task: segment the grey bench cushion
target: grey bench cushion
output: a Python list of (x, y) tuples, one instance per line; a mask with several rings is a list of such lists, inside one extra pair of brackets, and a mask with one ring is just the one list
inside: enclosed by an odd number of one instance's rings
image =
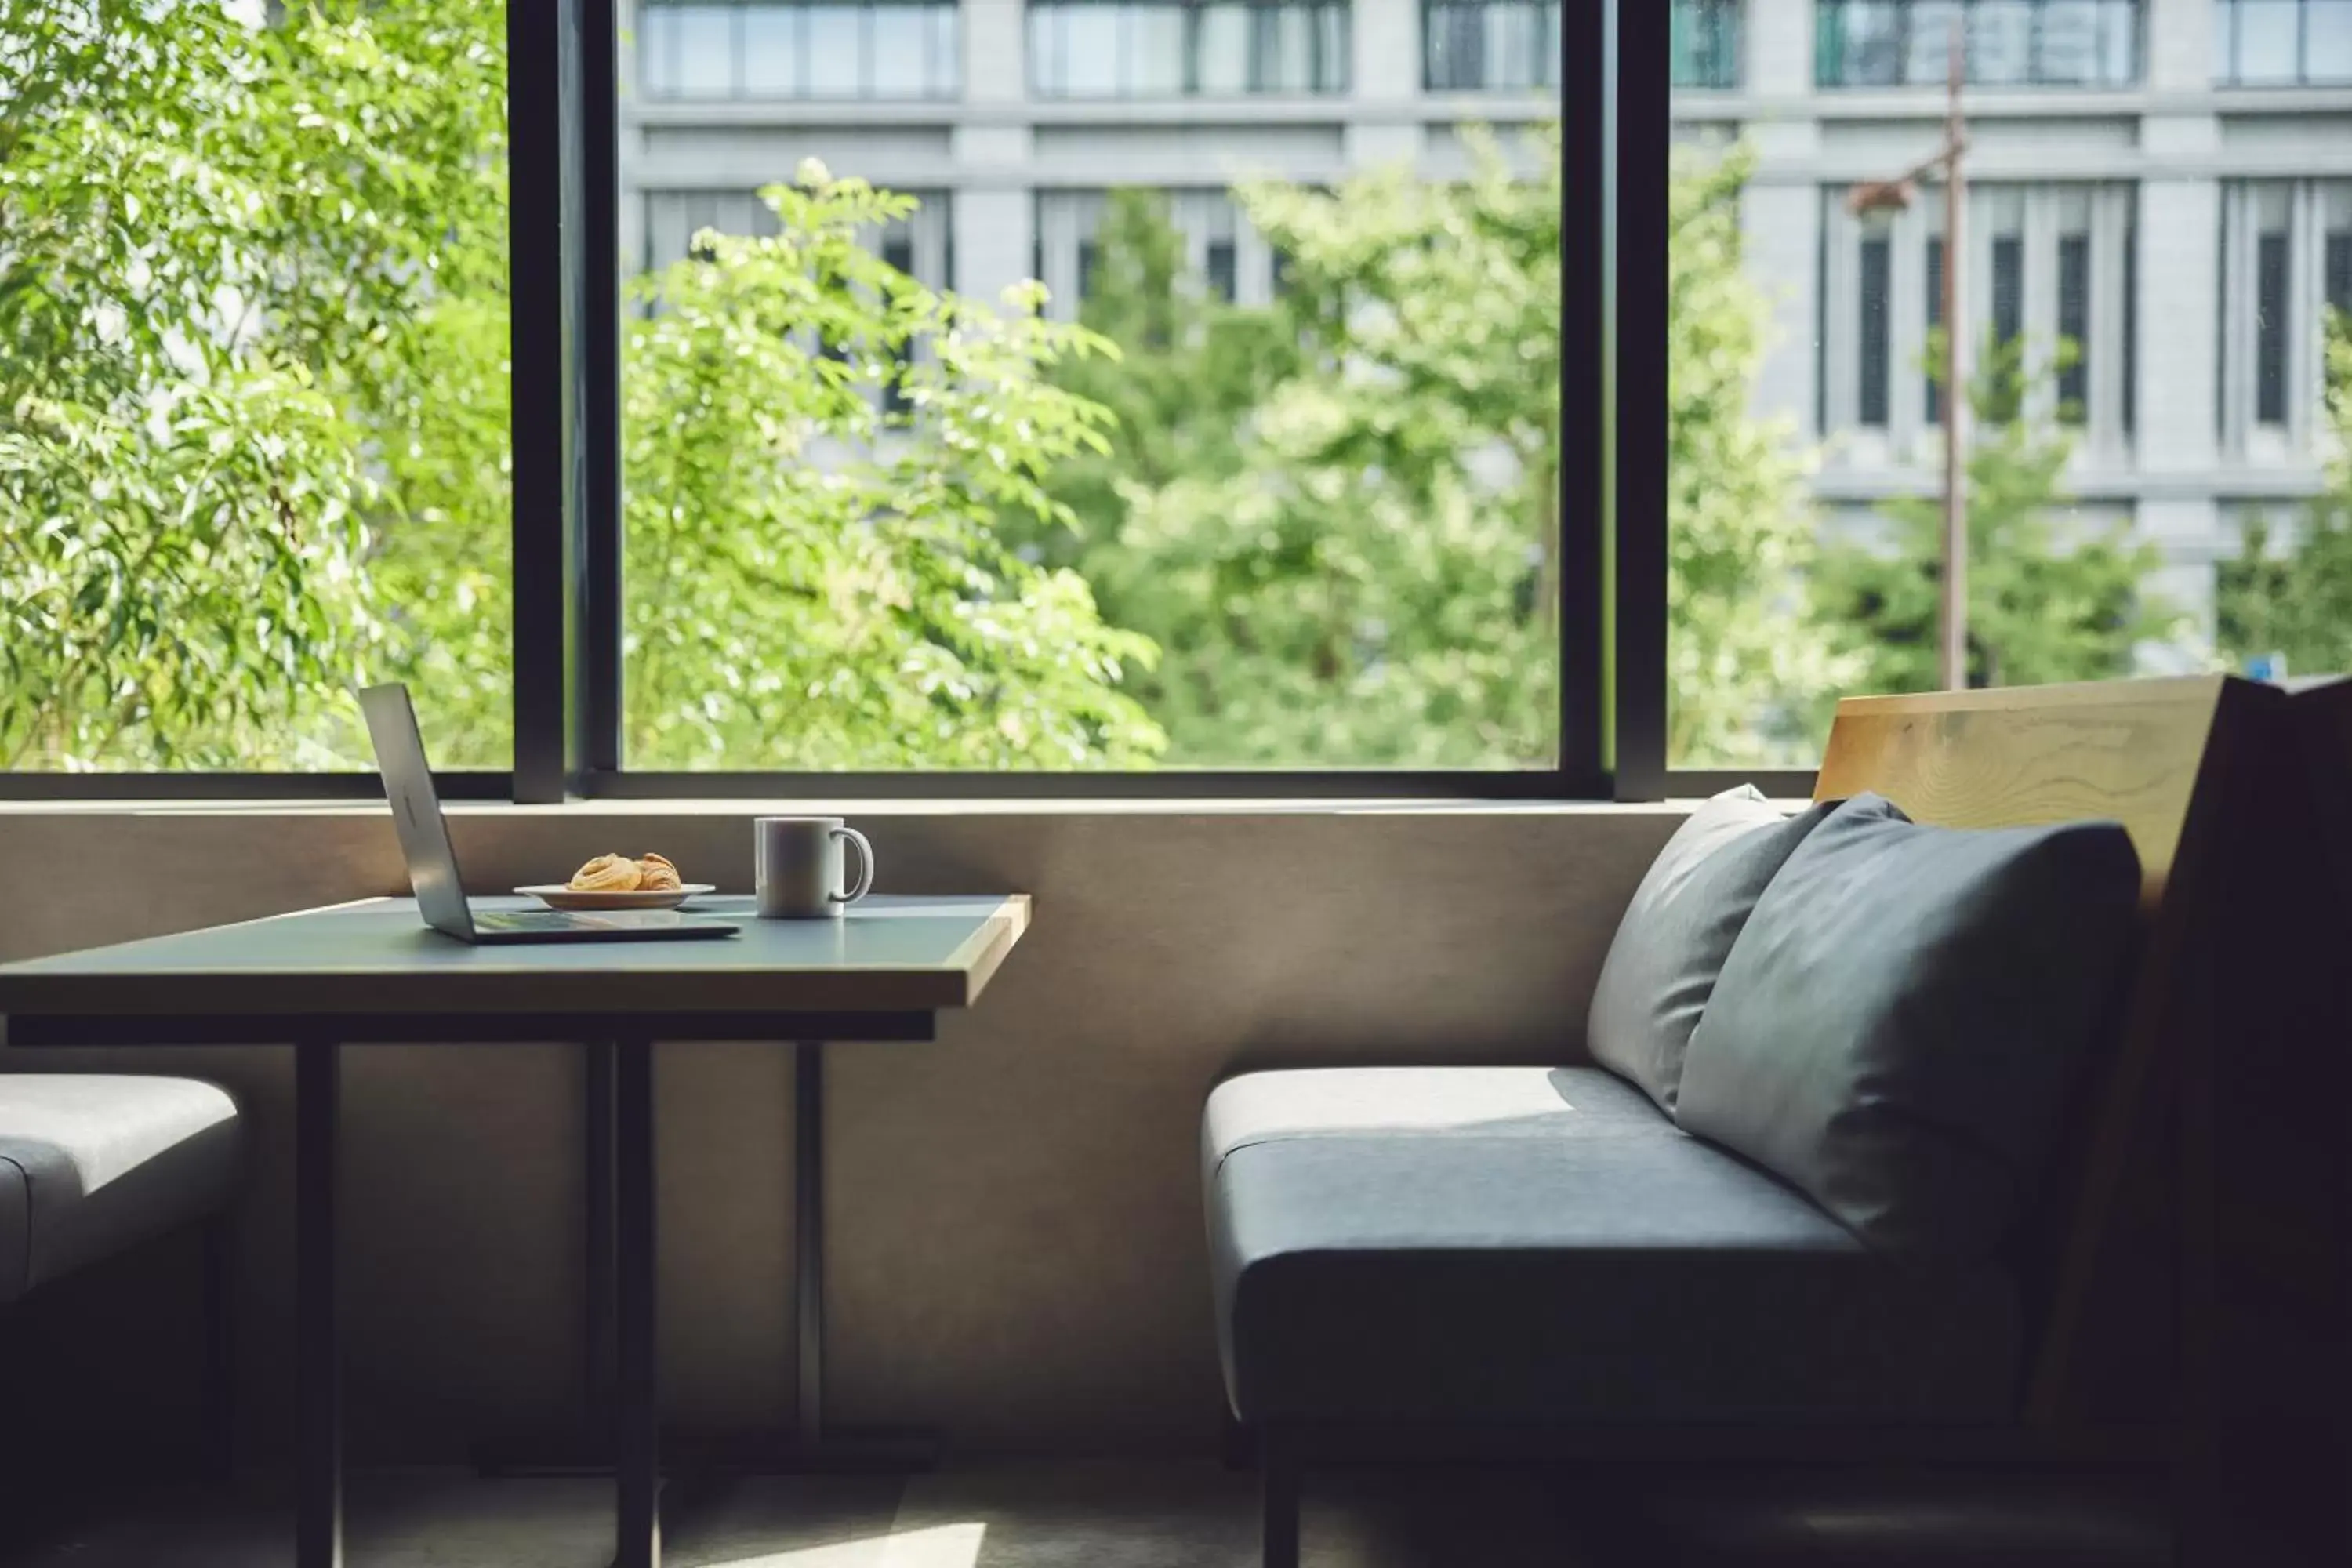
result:
[(238, 1168), (240, 1131), (236, 1103), (218, 1087), (193, 1079), (104, 1075), (0, 1074), (0, 1302), (7, 1301), (74, 1268), (215, 1211), (226, 1199)]
[(1219, 1328), (1229, 1395), (1240, 1417), (1702, 1422), (1756, 1420), (1980, 1420), (2012, 1413), (2021, 1343), (2013, 1284), (1991, 1267), (1920, 1270), (1882, 1259), (1787, 1185), (1674, 1128), (1638, 1091), (1597, 1068), (1333, 1069), (1252, 1075), (1219, 1086), (1204, 1117), (1203, 1154)]

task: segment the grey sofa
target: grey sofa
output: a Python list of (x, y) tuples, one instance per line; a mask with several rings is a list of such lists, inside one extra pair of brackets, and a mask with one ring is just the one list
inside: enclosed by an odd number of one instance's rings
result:
[(243, 1157), (243, 1127), (236, 1102), (218, 1086), (194, 1079), (143, 1076), (0, 1074), (0, 1312), (26, 1295), (93, 1263), (165, 1235), (196, 1227), (202, 1250), (200, 1298), (205, 1352), (199, 1373), (205, 1458), (215, 1472), (230, 1464), (229, 1328), (226, 1300), (226, 1258), (222, 1217), (237, 1182)]
[[(2184, 1561), (2231, 1560), (2212, 1537), (2214, 1482), (2236, 1403), (2271, 1426), (2336, 1387), (2343, 1281), (2324, 1289), (2278, 1240), (2296, 1233), (2305, 1259), (2335, 1251), (2333, 1196), (2319, 1185), (2233, 1184), (2222, 1162), (2336, 1161), (2341, 1129), (2313, 1103), (2312, 1010), (2344, 999), (2298, 988), (2324, 973), (2231, 933), (2338, 930), (2273, 837), (2308, 824), (2313, 797), (2267, 763), (2284, 705), (2280, 694), (2219, 679), (1844, 702), (1818, 785), (1824, 801), (1878, 790), (1949, 828), (2029, 829), (2107, 816), (2137, 852), (2104, 1005), (2074, 1013), (2080, 1072), (2039, 1086), (2047, 1121), (1982, 1172), (1998, 1200), (1880, 1209), (1871, 1174), (1832, 1150), (1885, 1082), (1865, 1059), (1809, 1135), (1741, 1128), (1821, 1095), (1803, 1035), (1750, 1028), (1696, 1082), (1704, 1031), (1723, 1009), (1840, 987), (1766, 973), (1804, 945), (1787, 920), (1744, 959), (1736, 942), (1712, 993), (1654, 986), (1652, 1019), (1684, 1014), (1681, 1103), (1637, 1055), (1617, 1066), (1291, 1068), (1248, 1072), (1216, 1086), (1204, 1107), (1200, 1147), (1218, 1342), (1231, 1410), (1264, 1469), (1265, 1568), (1297, 1563), (1301, 1472), (1319, 1462), (1444, 1458), (1908, 1459), (2154, 1466), (2171, 1478)], [(1966, 1037), (1947, 1038), (1930, 1089), (1991, 1114), (1924, 1167), (1928, 1188), (2011, 1131), (2004, 1067), (1979, 1073)], [(1918, 956), (1862, 921), (1838, 936), (1885, 970)], [(1808, 911), (1838, 903), (1790, 858), (1768, 886), (1802, 886)], [(2265, 1375), (2200, 1379), (2252, 1347)]]

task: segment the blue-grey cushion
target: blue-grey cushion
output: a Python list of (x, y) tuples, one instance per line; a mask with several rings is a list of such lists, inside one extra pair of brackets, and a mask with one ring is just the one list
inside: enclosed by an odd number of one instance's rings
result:
[(1744, 784), (1704, 802), (1669, 840), (1644, 876), (1619, 924), (1589, 1006), (1586, 1047), (1592, 1059), (1640, 1086), (1662, 1110), (1674, 1111), (1688, 1042), (1706, 1008), (1722, 966), (1756, 902), (1790, 855), (1830, 809), (1818, 805), (1792, 817)]
[(240, 1166), (241, 1131), (236, 1105), (224, 1089), (199, 1080), (161, 1077), (103, 1075), (0, 1074), (0, 1303), (137, 1242), (211, 1213), (226, 1201)]
[(1791, 1188), (1677, 1129), (1633, 1089), (1596, 1068), (1311, 1069), (1248, 1075), (1219, 1086), (1204, 1119), (1202, 1153), (1218, 1325), (1229, 1399), (1242, 1419), (1469, 1419), (1636, 1423), (1757, 1420), (1979, 1421), (2011, 1414), (2020, 1360), (2018, 1292), (2000, 1268), (1909, 1268), (1876, 1255)]
[(2140, 868), (2125, 829), (2108, 821), (1980, 831), (1915, 825), (1885, 798), (1864, 795), (1840, 806), (1789, 857), (1736, 942), (1686, 1056), (1676, 1117), (1683, 1127), (1744, 1154), (1801, 1189), (1876, 1248), (1906, 1257), (1969, 1260), (1990, 1257), (2007, 1237), (2048, 1161), (2054, 1127), (2117, 991), (2135, 934)]

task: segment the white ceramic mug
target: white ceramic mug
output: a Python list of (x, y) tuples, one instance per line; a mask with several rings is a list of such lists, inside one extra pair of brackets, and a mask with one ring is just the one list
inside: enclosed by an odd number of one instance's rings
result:
[[(838, 917), (846, 906), (865, 897), (871, 889), (875, 869), (874, 851), (865, 837), (837, 817), (776, 817), (754, 819), (756, 914), (761, 919), (823, 919)], [(854, 887), (845, 889), (843, 841), (854, 842), (859, 852), (859, 874)]]

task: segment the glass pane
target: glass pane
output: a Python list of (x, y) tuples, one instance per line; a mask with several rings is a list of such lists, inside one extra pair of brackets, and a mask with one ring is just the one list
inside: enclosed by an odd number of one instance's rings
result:
[(2035, 79), (2049, 84), (2093, 84), (2102, 79), (2101, 28), (2107, 8), (2100, 0), (2053, 0), (2043, 9), (2036, 48)]
[(2307, 16), (2306, 79), (2315, 84), (2352, 84), (2352, 0), (2312, 0)]
[(410, 684), (432, 760), (445, 769), (511, 765), (511, 525), (505, 118), (506, 26), (503, 6), (467, 0), (416, 0), (394, 8), (291, 7), (263, 26), (258, 7), (139, 5), (106, 7), (106, 69), (90, 69), (84, 37), (55, 23), (76, 7), (0, 8), (0, 47), (12, 113), (0, 220), (0, 342), (8, 344), (0, 447), (0, 769), (16, 773), (368, 771), (373, 761), (351, 689), (388, 679)]
[(1314, 34), (1312, 12), (1302, 6), (1292, 5), (1274, 9), (1269, 13), (1274, 24), (1271, 35), (1273, 52), (1264, 77), (1268, 89), (1286, 93), (1310, 92), (1314, 84)]
[(1953, 0), (1925, 0), (1914, 6), (1903, 79), (1916, 84), (1939, 84), (1948, 82), (1955, 24), (1962, 22), (1961, 7)]
[(735, 92), (735, 11), (730, 6), (680, 6), (674, 11), (671, 20), (671, 91), (677, 97), (724, 98)]
[(792, 97), (804, 93), (802, 27), (805, 10), (797, 6), (761, 6), (748, 9), (742, 17), (744, 91), (749, 96)]
[(1132, 97), (1180, 97), (1185, 89), (1186, 14), (1173, 5), (1139, 6), (1131, 12), (1128, 42), (1129, 53), (1128, 92)]
[(1075, 4), (1062, 8), (1064, 63), (1063, 91), (1069, 97), (1114, 97), (1123, 89), (1121, 41), (1127, 15), (1123, 7), (1108, 5)]
[(2241, 0), (2236, 80), (2247, 85), (2292, 84), (2300, 79), (2300, 22), (2297, 0)]
[(931, 29), (929, 97), (954, 98), (960, 93), (961, 83), (961, 61), (958, 8), (954, 5), (936, 5), (928, 7)]
[(877, 98), (916, 98), (925, 96), (930, 86), (931, 19), (939, 8), (927, 5), (877, 5), (870, 10), (872, 74), (869, 95)]
[(1198, 20), (1198, 91), (1213, 95), (1234, 95), (1247, 91), (1250, 32), (1249, 10), (1241, 5), (1212, 5), (1202, 8)]
[[(1002, 61), (1027, 45), (1037, 92), (1153, 95), (1150, 138), (1064, 128), (1024, 166), (1000, 136), (927, 136), (951, 191), (917, 190), (912, 216), (884, 223), (900, 195), (835, 185), (758, 234), (745, 194), (821, 146), (835, 178), (893, 180), (907, 136), (887, 103), (787, 142), (770, 110), (698, 115), (696, 138), (646, 142), (660, 115), (621, 105), (622, 205), (653, 265), (631, 283), (624, 331), (624, 766), (636, 770), (1539, 769), (1559, 753), (1560, 203), (1557, 131), (1448, 133), (1447, 160), (1483, 161), (1492, 177), (1401, 189), (1386, 166), (1335, 171), (1326, 139), (1280, 132), (1281, 115), (1234, 97), (1345, 84), (1345, 6), (1307, 4), (1178, 5), (1155, 4), (969, 7), (973, 58)], [(688, 225), (716, 214), (708, 265), (672, 259)], [(1407, 25), (1381, 79), (1410, 81), (1418, 38)], [(1033, 275), (1052, 286), (1045, 300), (997, 303)], [(943, 111), (959, 129), (995, 124), (994, 107)], [(1163, 185), (1170, 145), (1185, 150), (1190, 181)], [(942, 295), (914, 295), (899, 280), (909, 266)], [(1135, 183), (1074, 189), (1080, 170)], [(1540, 24), (1519, 5), (1521, 54)], [(877, 51), (876, 81), (899, 85)]]
[(1990, 85), (2022, 84), (2032, 80), (2034, 9), (2028, 0), (1978, 0), (1971, 9), (1969, 46), (1971, 81)]
[(853, 98), (866, 95), (867, 89), (866, 37), (867, 10), (861, 6), (820, 5), (807, 8), (809, 94), (820, 98)]

